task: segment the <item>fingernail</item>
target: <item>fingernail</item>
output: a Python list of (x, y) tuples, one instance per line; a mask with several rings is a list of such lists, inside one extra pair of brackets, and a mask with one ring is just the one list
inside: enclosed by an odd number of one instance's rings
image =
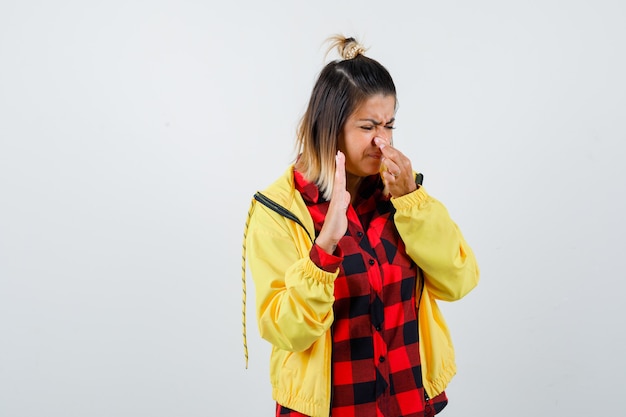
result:
[(379, 146), (380, 149), (382, 149), (386, 146), (384, 142), (381, 138), (377, 137), (375, 137), (374, 141), (377, 146)]

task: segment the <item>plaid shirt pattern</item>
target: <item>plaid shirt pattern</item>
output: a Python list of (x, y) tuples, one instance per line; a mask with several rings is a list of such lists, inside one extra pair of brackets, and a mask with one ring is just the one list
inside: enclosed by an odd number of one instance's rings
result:
[[(380, 176), (364, 178), (353, 204), (347, 209), (348, 230), (339, 243), (336, 254), (329, 255), (314, 244), (310, 254), (312, 261), (325, 270), (332, 271), (341, 268), (335, 283), (332, 365), (332, 397), (330, 415), (334, 417), (416, 417), (433, 416), (446, 406), (447, 400), (445, 392), (430, 400), (423, 389), (420, 363), (416, 301), (417, 267), (407, 254), (393, 221), (394, 208), (390, 200), (383, 196)], [(317, 235), (321, 229), (329, 204), (321, 195), (316, 185), (305, 180), (300, 173), (294, 170), (296, 189), (301, 193), (312, 217)], [(276, 416), (304, 417), (302, 414), (277, 404)]]

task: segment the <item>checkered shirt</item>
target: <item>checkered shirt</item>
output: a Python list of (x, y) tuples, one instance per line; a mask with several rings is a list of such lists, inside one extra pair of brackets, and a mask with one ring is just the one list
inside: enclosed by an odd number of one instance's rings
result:
[[(364, 178), (353, 204), (347, 209), (348, 230), (338, 244), (337, 252), (330, 256), (315, 244), (310, 253), (311, 260), (324, 270), (334, 271), (339, 267), (341, 272), (335, 281), (332, 365), (332, 395), (330, 415), (334, 417), (418, 417), (433, 416), (446, 406), (447, 400), (445, 392), (430, 400), (423, 389), (420, 362), (416, 302), (417, 266), (406, 253), (405, 248), (393, 221), (394, 208), (390, 200), (383, 196), (380, 176)], [(321, 195), (316, 185), (305, 180), (299, 172), (294, 171), (296, 189), (301, 193), (312, 217), (317, 235), (321, 229), (329, 204)], [(302, 417), (302, 414), (277, 404), (276, 416)]]

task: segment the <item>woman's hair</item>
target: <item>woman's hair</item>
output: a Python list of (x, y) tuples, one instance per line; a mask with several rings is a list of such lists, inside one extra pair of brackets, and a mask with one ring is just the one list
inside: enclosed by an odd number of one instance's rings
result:
[(330, 61), (322, 70), (315, 84), (306, 110), (298, 127), (297, 142), (302, 173), (307, 180), (316, 183), (325, 199), (330, 200), (334, 179), (338, 138), (349, 116), (366, 100), (372, 96), (379, 94), (396, 97), (395, 85), (389, 73), (379, 62), (363, 55), (365, 48), (353, 38), (338, 35), (327, 39), (330, 43), (329, 51), (336, 48), (343, 60)]

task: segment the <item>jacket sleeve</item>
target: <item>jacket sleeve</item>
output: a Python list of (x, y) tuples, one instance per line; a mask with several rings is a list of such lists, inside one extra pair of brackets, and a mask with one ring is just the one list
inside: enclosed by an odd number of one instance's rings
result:
[(251, 217), (246, 240), (249, 266), (255, 287), (257, 320), (261, 337), (277, 347), (289, 351), (302, 351), (307, 349), (329, 329), (333, 321), (334, 283), (339, 271), (327, 272), (315, 265), (309, 255), (312, 244), (304, 231), (300, 226), (262, 206), (257, 204)]
[(431, 295), (438, 299), (446, 301), (452, 301), (460, 299), (468, 293), (477, 285), (479, 278), (479, 269), (472, 250), (466, 242), (458, 227), (451, 219), (444, 205), (426, 193), (423, 187), (419, 187), (417, 190), (404, 196), (392, 199), (396, 212), (394, 218), (396, 226), (404, 243), (408, 254), (424, 272), (425, 283)]

